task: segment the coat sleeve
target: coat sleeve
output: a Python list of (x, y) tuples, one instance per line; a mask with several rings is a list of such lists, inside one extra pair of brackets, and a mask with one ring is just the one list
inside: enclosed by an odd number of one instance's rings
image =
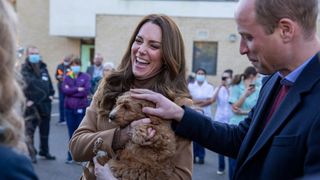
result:
[(210, 118), (199, 113), (186, 106), (183, 106), (185, 111), (182, 119), (179, 123), (175, 122), (172, 125), (175, 132), (177, 134), (188, 139), (192, 140), (209, 149), (209, 150), (235, 158), (239, 151), (242, 142), (249, 128), (251, 121), (251, 116), (253, 112), (251, 111), (248, 117), (237, 126), (235, 125), (231, 125), (214, 121), (212, 122)]
[[(191, 180), (192, 178), (193, 154), (192, 143), (190, 140), (180, 136), (176, 135), (176, 139), (177, 147), (173, 162), (175, 163), (175, 168), (174, 173), (170, 178), (170, 180)], [(182, 99), (178, 98), (174, 101), (179, 105), (187, 105), (191, 106), (192, 104), (192, 100), (188, 99)]]
[(53, 87), (52, 81), (49, 74), (48, 70), (46, 69), (47, 72), (49, 76), (48, 75), (49, 81), (49, 96), (53, 96), (55, 93), (55, 91)]
[[(88, 74), (84, 74), (81, 76), (85, 76), (83, 78), (84, 81), (85, 79), (85, 83), (83, 87), (85, 90), (80, 92), (78, 91), (78, 87), (73, 81), (75, 80), (69, 77), (70, 76), (65, 76), (65, 80), (63, 81), (61, 89), (62, 89), (62, 92), (68, 96), (73, 97), (85, 97), (89, 94), (91, 85), (90, 82), (90, 76)], [(68, 87), (68, 88), (66, 87), (67, 85)]]
[(93, 149), (94, 143), (100, 136), (104, 140), (102, 149), (106, 151), (111, 147), (114, 133), (116, 126), (113, 124), (108, 122), (108, 120), (102, 120), (98, 118), (97, 109), (97, 99), (93, 97), (93, 100), (89, 107), (86, 109), (86, 113), (82, 121), (79, 126), (74, 133), (69, 143), (69, 148), (73, 158), (76, 161), (82, 162), (83, 161), (91, 161), (94, 156)]
[(89, 74), (85, 73), (82, 73), (83, 79), (85, 80), (85, 84), (82, 86), (84, 89), (85, 90), (80, 92), (78, 91), (75, 93), (70, 95), (73, 97), (85, 97), (89, 95), (90, 93), (91, 84), (91, 80)]
[(67, 95), (71, 95), (78, 92), (77, 87), (74, 86), (72, 82), (73, 81), (70, 77), (66, 76), (65, 75), (65, 80), (63, 81), (61, 89), (64, 94)]
[(191, 141), (187, 139), (177, 136), (176, 137), (176, 141), (177, 145), (176, 154), (173, 158), (174, 158), (173, 161), (175, 164), (175, 169), (173, 174), (170, 178), (170, 180), (191, 180), (192, 178), (192, 174), (193, 154)]

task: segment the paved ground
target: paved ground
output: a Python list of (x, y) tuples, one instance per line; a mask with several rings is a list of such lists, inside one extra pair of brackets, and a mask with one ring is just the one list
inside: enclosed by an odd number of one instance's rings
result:
[[(58, 115), (57, 100), (53, 104), (53, 109), (51, 122), (50, 143), (50, 152), (58, 158), (54, 161), (50, 161), (42, 159), (38, 159), (38, 163), (34, 165), (36, 172), (41, 180), (76, 180), (80, 177), (82, 170), (81, 165), (71, 164), (66, 164), (64, 163), (67, 156), (67, 149), (68, 137), (67, 130), (66, 126), (57, 126), (56, 123), (58, 120)], [(228, 178), (227, 174), (221, 175), (216, 175), (217, 167), (217, 155), (214, 153), (206, 150), (207, 154), (204, 165), (195, 164), (193, 172), (193, 180), (227, 180)], [(38, 143), (38, 136), (35, 136), (36, 148)], [(35, 133), (38, 134), (38, 132)]]

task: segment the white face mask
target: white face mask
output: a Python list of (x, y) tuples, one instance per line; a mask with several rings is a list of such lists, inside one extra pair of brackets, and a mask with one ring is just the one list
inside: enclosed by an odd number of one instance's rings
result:
[(229, 77), (226, 81), (227, 84), (230, 85), (232, 81), (231, 77), (230, 79)]
[(205, 75), (197, 74), (196, 77), (196, 81), (201, 83), (202, 82), (206, 81), (205, 80)]

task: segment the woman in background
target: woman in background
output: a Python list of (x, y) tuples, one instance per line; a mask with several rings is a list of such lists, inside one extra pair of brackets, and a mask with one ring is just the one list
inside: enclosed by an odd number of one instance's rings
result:
[(115, 69), (114, 64), (111, 62), (107, 62), (103, 64), (103, 77), (105, 78), (111, 75), (111, 74)]
[[(70, 67), (71, 71), (68, 72), (62, 85), (62, 90), (65, 96), (64, 104), (65, 110), (66, 120), (68, 129), (69, 137), (70, 138), (81, 122), (85, 114), (85, 110), (89, 103), (88, 97), (90, 93), (91, 82), (89, 74), (81, 72), (81, 60), (77, 57), (73, 57), (71, 61)], [(68, 151), (68, 156), (66, 162), (68, 164), (73, 163), (72, 157)]]
[[(214, 90), (214, 94), (212, 98), (212, 102), (217, 102), (215, 115), (214, 117), (214, 121), (217, 121), (223, 123), (229, 123), (231, 116), (233, 115), (229, 101), (230, 92), (229, 89), (232, 80), (232, 76), (233, 72), (231, 69), (228, 69), (223, 72), (221, 79), (221, 84)], [(225, 159), (223, 155), (219, 154), (218, 157), (218, 167), (217, 174), (219, 175), (223, 175), (225, 171)]]

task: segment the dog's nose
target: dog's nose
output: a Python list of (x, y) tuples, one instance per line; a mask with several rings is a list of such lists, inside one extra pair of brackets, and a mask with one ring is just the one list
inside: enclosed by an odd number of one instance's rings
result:
[(109, 115), (109, 119), (112, 121), (116, 118), (115, 114), (110, 113)]

